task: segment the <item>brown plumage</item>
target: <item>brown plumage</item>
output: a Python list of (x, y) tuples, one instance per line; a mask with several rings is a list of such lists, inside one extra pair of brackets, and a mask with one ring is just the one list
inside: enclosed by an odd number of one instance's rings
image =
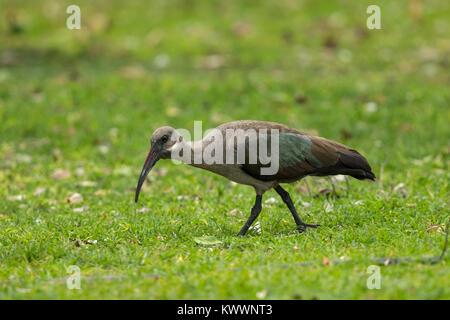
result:
[[(317, 225), (310, 225), (303, 222), (298, 216), (289, 194), (279, 185), (283, 183), (290, 183), (301, 179), (306, 176), (348, 175), (358, 179), (376, 179), (366, 159), (357, 151), (339, 143), (319, 137), (311, 136), (300, 131), (278, 123), (249, 120), (243, 120), (226, 123), (216, 128), (215, 132), (224, 137), (222, 142), (233, 142), (234, 163), (226, 163), (226, 143), (219, 145), (218, 139), (212, 134), (207, 135), (203, 140), (194, 142), (185, 142), (177, 131), (170, 127), (162, 127), (155, 131), (151, 138), (152, 146), (141, 174), (136, 193), (136, 202), (138, 198), (139, 191), (146, 176), (156, 162), (161, 158), (174, 158), (174, 150), (182, 148), (184, 153), (184, 161), (191, 165), (214, 172), (238, 183), (254, 186), (256, 193), (256, 199), (251, 215), (239, 234), (243, 236), (261, 211), (262, 195), (269, 189), (275, 189), (289, 208), (300, 231), (308, 227), (317, 227)], [(255, 153), (260, 154), (262, 142), (269, 148), (278, 144), (278, 167), (275, 173), (269, 174), (263, 174), (263, 170), (271, 166), (274, 158), (268, 163), (264, 164), (260, 158), (252, 162), (251, 158)], [(213, 163), (204, 162), (193, 163), (195, 153), (206, 149), (213, 146), (215, 156), (220, 160)], [(239, 151), (245, 152), (244, 160), (239, 163)], [(228, 131), (237, 133), (228, 138)], [(250, 131), (256, 135), (244, 135)], [(223, 156), (218, 154), (222, 148)], [(257, 149), (251, 148), (257, 144)]]

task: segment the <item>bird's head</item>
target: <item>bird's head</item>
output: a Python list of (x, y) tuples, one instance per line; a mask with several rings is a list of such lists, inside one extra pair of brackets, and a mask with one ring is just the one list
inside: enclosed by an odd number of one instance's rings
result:
[(146, 159), (142, 170), (139, 178), (135, 196), (135, 202), (139, 201), (138, 200), (140, 190), (148, 174), (159, 159), (171, 159), (171, 152), (175, 145), (183, 140), (182, 136), (173, 128), (168, 126), (164, 126), (159, 128), (155, 130), (151, 137), (151, 147)]

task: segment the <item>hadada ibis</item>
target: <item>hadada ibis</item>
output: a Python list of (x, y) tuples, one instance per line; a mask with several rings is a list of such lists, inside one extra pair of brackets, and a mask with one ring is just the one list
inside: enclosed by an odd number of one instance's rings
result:
[[(225, 123), (208, 133), (202, 140), (191, 142), (185, 141), (179, 131), (167, 126), (159, 128), (151, 135), (151, 147), (139, 178), (136, 190), (135, 201), (137, 202), (141, 188), (148, 174), (159, 159), (176, 159), (198, 168), (202, 168), (225, 177), (237, 183), (253, 186), (256, 193), (256, 199), (248, 219), (238, 234), (241, 236), (245, 234), (261, 212), (263, 194), (272, 188), (277, 192), (289, 209), (295, 221), (298, 231), (302, 232), (308, 227), (316, 228), (320, 225), (306, 223), (301, 220), (287, 191), (280, 186), (284, 183), (292, 183), (308, 176), (348, 175), (360, 180), (367, 179), (374, 181), (375, 177), (368, 162), (359, 152), (344, 145), (321, 137), (312, 136), (279, 123), (248, 120)], [(264, 153), (266, 149), (266, 157), (259, 156)], [(209, 154), (211, 160), (204, 156)], [(272, 172), (268, 168), (276, 168)]]

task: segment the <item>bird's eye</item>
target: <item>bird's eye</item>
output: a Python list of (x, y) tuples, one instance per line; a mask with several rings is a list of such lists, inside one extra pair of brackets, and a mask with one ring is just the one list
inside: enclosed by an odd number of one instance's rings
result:
[(162, 142), (165, 143), (168, 141), (168, 136), (166, 135), (164, 135), (161, 139)]

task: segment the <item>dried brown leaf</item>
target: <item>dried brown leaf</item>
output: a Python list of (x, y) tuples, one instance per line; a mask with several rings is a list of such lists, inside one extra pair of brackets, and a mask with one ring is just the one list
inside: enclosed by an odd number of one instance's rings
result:
[(68, 170), (62, 169), (56, 169), (53, 173), (51, 177), (55, 180), (61, 180), (65, 179), (70, 178), (71, 174)]
[(79, 203), (83, 202), (83, 198), (81, 194), (77, 193), (75, 193), (73, 194), (65, 200), (69, 203)]
[(430, 226), (425, 230), (428, 232), (433, 231), (431, 230), (435, 230), (435, 232), (439, 233), (443, 231), (443, 228), (441, 226), (437, 225), (436, 226), (435, 224)]

